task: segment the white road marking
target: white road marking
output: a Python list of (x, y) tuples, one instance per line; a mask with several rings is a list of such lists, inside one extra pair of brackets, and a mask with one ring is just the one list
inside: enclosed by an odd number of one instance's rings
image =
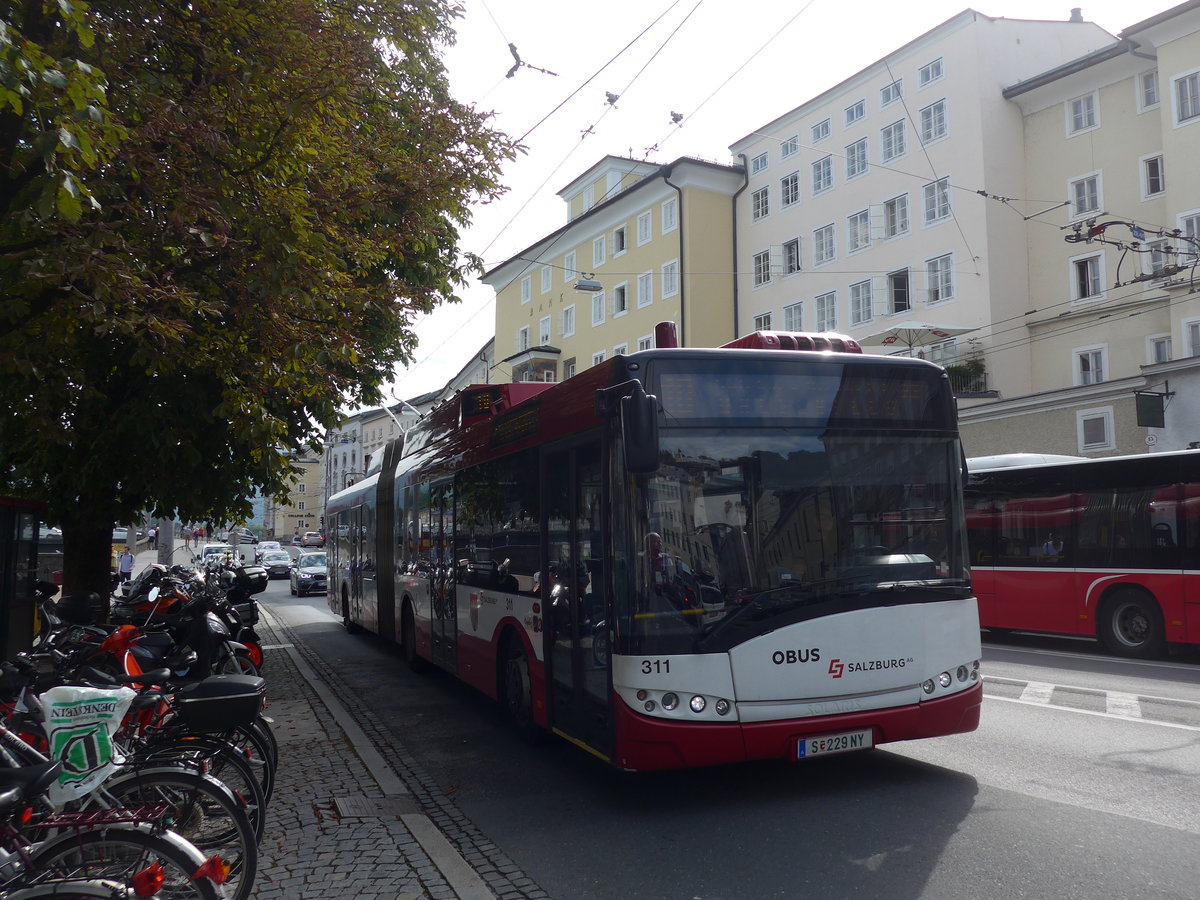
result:
[(1106, 693), (1106, 709), (1108, 713), (1116, 716), (1134, 718), (1142, 718), (1142, 713), (1139, 696), (1132, 694), (1111, 691)]
[(1055, 685), (1047, 683), (1033, 682), (1028, 682), (1020, 696), (1020, 700), (1025, 703), (1049, 705)]

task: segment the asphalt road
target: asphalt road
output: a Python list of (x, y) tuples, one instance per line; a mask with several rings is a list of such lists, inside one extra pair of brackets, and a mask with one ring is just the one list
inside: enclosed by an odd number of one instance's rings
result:
[(552, 737), (533, 747), (512, 736), (493, 703), (441, 673), (417, 676), (405, 669), (395, 648), (369, 635), (348, 635), (326, 610), (323, 597), (290, 598), (286, 581), (278, 580), (260, 598), (334, 668), (353, 694), (367, 701), (423, 772), (490, 839), (550, 895), (565, 900), (600, 898), (842, 898), (1196, 898), (1200, 855), (1200, 806), (1195, 802), (1200, 763), (1200, 667), (1195, 656), (1154, 663), (1131, 663), (1098, 655), (1091, 644), (1013, 637), (985, 646), (985, 713), (978, 732), (801, 763), (762, 763), (695, 771), (631, 775), (614, 771)]

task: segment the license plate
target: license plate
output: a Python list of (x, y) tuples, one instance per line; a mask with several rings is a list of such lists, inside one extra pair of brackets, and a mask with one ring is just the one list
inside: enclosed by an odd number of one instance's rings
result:
[(871, 748), (873, 733), (870, 728), (856, 731), (798, 740), (797, 759), (803, 759), (811, 757)]

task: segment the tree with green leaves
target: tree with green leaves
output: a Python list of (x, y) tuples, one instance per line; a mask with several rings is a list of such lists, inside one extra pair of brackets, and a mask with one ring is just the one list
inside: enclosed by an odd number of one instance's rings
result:
[(459, 10), (440, 0), (198, 0), (175, 4), (129, 0), (0, 0), (0, 410), (0, 494), (41, 499), (64, 533), (64, 590), (106, 590), (112, 523), (129, 521), (142, 511), (189, 520), (239, 520), (248, 517), (255, 492), (282, 497), (288, 492), (294, 454), (313, 448), (347, 405), (377, 403), (396, 366), (412, 360), (415, 318), (450, 300), (481, 263), (457, 246), (471, 203), (498, 196), (500, 166), (519, 149), (480, 112), (451, 98), (440, 56)]

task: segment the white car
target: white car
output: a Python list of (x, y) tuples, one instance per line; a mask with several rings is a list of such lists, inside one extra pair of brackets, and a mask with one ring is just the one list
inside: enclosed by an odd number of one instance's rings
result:
[(255, 552), (256, 559), (261, 561), (265, 553), (272, 551), (278, 551), (284, 549), (279, 541), (261, 541), (256, 545)]
[(200, 552), (194, 559), (196, 564), (202, 566), (210, 562), (214, 562), (225, 556), (229, 556), (239, 563), (244, 559), (243, 554), (228, 543), (208, 543), (203, 545)]

